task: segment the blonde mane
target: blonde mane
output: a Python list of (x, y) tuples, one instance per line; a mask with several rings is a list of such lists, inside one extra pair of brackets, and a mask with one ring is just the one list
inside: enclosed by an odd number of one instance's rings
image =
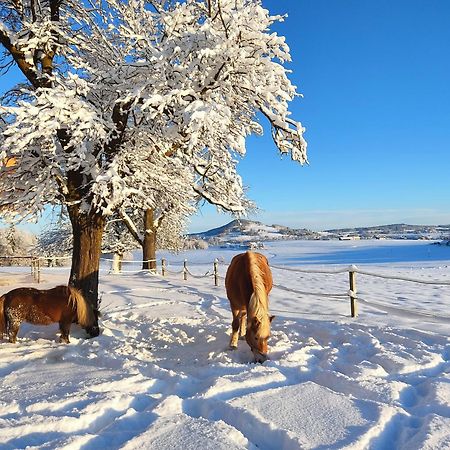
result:
[(249, 262), (249, 270), (252, 281), (253, 289), (254, 290), (249, 302), (248, 309), (248, 317), (249, 319), (253, 317), (257, 319), (260, 323), (259, 332), (260, 335), (268, 335), (270, 332), (270, 324), (268, 306), (268, 297), (264, 282), (263, 274), (260, 267), (259, 262), (255, 254), (251, 252), (248, 252)]

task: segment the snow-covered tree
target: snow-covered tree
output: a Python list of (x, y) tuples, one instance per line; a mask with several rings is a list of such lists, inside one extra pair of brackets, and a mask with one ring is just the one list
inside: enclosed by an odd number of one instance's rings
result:
[(39, 256), (58, 257), (70, 255), (73, 249), (72, 229), (69, 221), (62, 218), (56, 222), (48, 224), (41, 232), (38, 237), (36, 248), (36, 250)]
[(188, 250), (193, 249), (200, 249), (204, 250), (209, 248), (209, 245), (207, 241), (202, 239), (196, 238), (186, 238), (183, 243), (183, 248)]
[(18, 229), (14, 226), (0, 228), (0, 256), (5, 257), (16, 256), (30, 256), (34, 244), (36, 240), (35, 236), (32, 233)]
[(182, 250), (184, 247), (185, 236), (187, 232), (187, 218), (180, 217), (177, 211), (168, 211), (161, 219), (158, 224), (159, 225), (156, 236), (156, 249), (163, 249), (175, 252)]
[(117, 273), (121, 271), (122, 263), (125, 254), (139, 247), (139, 245), (130, 233), (122, 220), (114, 217), (107, 222), (103, 236), (102, 251), (105, 253), (111, 253), (113, 258), (112, 265), (112, 272)]
[[(113, 272), (119, 272), (125, 254), (143, 246), (144, 231), (136, 238), (129, 230), (125, 222), (116, 213), (107, 222), (103, 236), (102, 245), (102, 253), (111, 253), (113, 257)], [(35, 251), (39, 256), (54, 257), (69, 256), (73, 248), (73, 242), (71, 224), (63, 215), (59, 215), (54, 222), (49, 223), (42, 231), (38, 237)], [(175, 251), (182, 249), (184, 245), (185, 222), (174, 211), (170, 211), (154, 225), (156, 238), (154, 245), (155, 249), (164, 249)], [(127, 213), (127, 219), (132, 221), (132, 225), (137, 225), (137, 230), (144, 230), (144, 214), (140, 211), (131, 212)], [(2, 253), (13, 256), (14, 252), (8, 243), (8, 251)], [(5, 236), (4, 245), (0, 245), (0, 251), (9, 241)], [(8, 235), (12, 233), (8, 230)]]
[[(129, 167), (129, 161), (153, 161), (155, 157), (173, 160), (192, 175), (184, 179), (197, 194), (227, 210), (242, 214), (246, 206), (242, 183), (237, 173), (237, 157), (245, 155), (245, 139), (251, 133), (263, 133), (257, 118), (259, 113), (268, 120), (276, 147), (301, 163), (306, 162), (306, 145), (301, 124), (289, 118), (288, 103), (297, 95), (283, 64), (291, 58), (284, 38), (269, 30), (271, 25), (283, 17), (272, 17), (259, 0), (188, 0), (181, 2), (162, 0), (3, 0), (0, 4), (0, 43), (4, 49), (3, 67), (14, 63), (28, 80), (28, 90), (24, 90), (14, 106), (4, 102), (0, 109), (5, 121), (4, 140), (1, 145), (0, 158), (16, 158), (15, 170), (0, 173), (0, 205), (2, 216), (11, 220), (39, 216), (45, 204), (62, 204), (66, 206), (72, 226), (74, 243), (70, 282), (81, 289), (91, 302), (96, 303), (98, 295), (98, 273), (102, 235), (107, 218), (116, 209), (126, 210), (127, 201), (143, 211), (159, 206), (143, 201), (135, 186), (127, 183), (135, 174)], [(126, 145), (142, 136), (152, 141), (152, 146)], [(170, 185), (177, 180), (160, 180), (161, 185)]]
[[(53, 257), (70, 255), (73, 248), (73, 240), (71, 223), (68, 218), (62, 215), (58, 217), (55, 222), (50, 222), (42, 231), (38, 237), (38, 241), (36, 247), (37, 252), (42, 256), (49, 256)], [(133, 237), (129, 232), (122, 220), (113, 218), (107, 222), (103, 236), (102, 249), (102, 253), (117, 253), (121, 255), (138, 247), (138, 245)]]
[[(132, 234), (143, 250), (143, 269), (156, 269), (156, 248), (163, 240), (168, 247), (179, 248), (177, 242), (184, 233), (187, 218), (195, 212), (195, 202), (197, 195), (193, 188), (195, 174), (193, 170), (174, 154), (162, 154), (156, 150), (149, 151), (149, 157), (135, 160), (132, 156), (135, 152), (131, 152), (125, 155), (126, 179), (127, 185), (134, 187), (134, 191), (120, 207), (118, 213), (123, 219)], [(128, 149), (132, 144), (138, 149), (153, 146), (151, 138), (144, 133), (139, 133), (139, 137), (133, 137), (127, 145)], [(142, 210), (136, 210), (135, 204), (143, 205)]]

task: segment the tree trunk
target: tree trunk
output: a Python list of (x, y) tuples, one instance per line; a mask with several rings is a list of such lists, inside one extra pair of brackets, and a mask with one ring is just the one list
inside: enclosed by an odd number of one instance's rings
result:
[(153, 213), (153, 209), (148, 208), (144, 213), (144, 238), (142, 247), (143, 249), (143, 261), (142, 270), (151, 270), (156, 271), (157, 266), (156, 263), (156, 228), (154, 225)]
[(69, 284), (81, 290), (84, 296), (91, 304), (94, 308), (98, 308), (98, 294), (99, 268), (101, 252), (102, 237), (105, 224), (105, 220), (102, 216), (95, 212), (81, 213), (78, 204), (67, 207), (72, 225), (73, 233), (73, 246), (72, 263)]

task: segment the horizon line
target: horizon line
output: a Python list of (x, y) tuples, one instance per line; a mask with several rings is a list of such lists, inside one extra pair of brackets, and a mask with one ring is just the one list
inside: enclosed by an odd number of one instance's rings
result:
[(268, 224), (258, 220), (254, 220), (245, 218), (239, 219), (237, 218), (218, 226), (214, 226), (203, 231), (199, 231), (189, 232), (187, 235), (200, 234), (217, 229), (224, 227), (234, 222), (241, 222), (245, 221), (249, 222), (258, 223), (267, 226), (279, 226), (288, 228), (294, 230), (305, 230), (317, 232), (325, 232), (341, 230), (360, 229), (378, 228), (385, 227), (403, 225), (403, 226), (422, 227), (450, 227), (450, 223), (430, 223), (424, 224), (401, 222), (386, 223), (375, 225), (342, 226), (319, 229), (310, 228), (306, 227), (295, 227), (284, 225), (281, 223), (274, 223)]

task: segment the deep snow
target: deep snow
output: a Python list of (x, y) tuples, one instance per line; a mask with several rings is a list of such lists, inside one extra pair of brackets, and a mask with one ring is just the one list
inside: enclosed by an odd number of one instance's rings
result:
[[(171, 272), (178, 272), (185, 257), (191, 274), (185, 282), (179, 273), (163, 277), (131, 271), (136, 265), (126, 264), (122, 275), (108, 274), (109, 261), (104, 261), (101, 276), (103, 332), (98, 338), (86, 340), (84, 331), (73, 325), (70, 345), (57, 344), (57, 326), (39, 327), (23, 324), (16, 345), (0, 342), (0, 448), (129, 449), (289, 449), (310, 448), (433, 449), (450, 448), (450, 286), (428, 285), (356, 274), (360, 315), (355, 319), (349, 318), (348, 273), (322, 274), (317, 271), (346, 268), (353, 263), (365, 271), (424, 280), (450, 281), (450, 249), (423, 242), (362, 241), (274, 242), (263, 251), (275, 267), (311, 269), (316, 273), (303, 273), (273, 268), (275, 287), (271, 296), (271, 312), (277, 316), (272, 325), (269, 361), (253, 365), (251, 352), (243, 340), (236, 351), (228, 350), (231, 316), (223, 285), (215, 288), (211, 274), (213, 258), (218, 258), (222, 278), (233, 251), (218, 249), (166, 256)], [(33, 285), (29, 273), (15, 268), (0, 268), (0, 294), (20, 285)], [(66, 282), (69, 269), (44, 268), (41, 289)], [(336, 297), (319, 296), (306, 293), (340, 294)]]

